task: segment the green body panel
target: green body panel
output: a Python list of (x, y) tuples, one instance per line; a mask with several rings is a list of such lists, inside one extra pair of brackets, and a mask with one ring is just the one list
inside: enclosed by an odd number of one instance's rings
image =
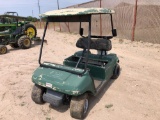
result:
[[(87, 67), (89, 70), (91, 75), (94, 79), (103, 81), (106, 80), (110, 79), (110, 78), (113, 74), (113, 72), (114, 68), (118, 61), (118, 58), (116, 54), (110, 54), (106, 56), (102, 56), (93, 54), (89, 54), (89, 61)], [(80, 52), (75, 53), (73, 56), (71, 56), (66, 59), (65, 58), (64, 64), (67, 66), (75, 67), (82, 53)], [(97, 65), (92, 63), (93, 64), (90, 64), (90, 60), (94, 61), (98, 63), (98, 62), (105, 63), (101, 65)], [(80, 63), (78, 67), (79, 68), (84, 68), (84, 63)]]
[[(82, 57), (82, 52), (77, 52), (73, 55), (69, 57), (64, 60), (63, 65), (59, 65), (50, 63), (41, 63), (42, 52), (43, 46), (43, 42), (42, 43), (39, 58), (39, 62), (40, 66), (34, 72), (32, 78), (33, 83), (37, 84), (45, 88), (55, 91), (74, 96), (78, 96), (85, 93), (85, 92), (89, 92), (93, 94), (94, 95), (96, 95), (100, 89), (112, 76), (116, 65), (119, 60), (116, 54), (112, 54), (101, 56), (102, 55), (91, 54), (91, 52), (88, 56), (89, 47), (90, 43), (85, 49), (82, 49), (88, 53)], [(43, 41), (44, 41), (48, 23), (51, 22), (80, 22), (80, 34), (83, 33), (81, 22), (88, 22), (89, 24), (88, 40), (90, 40), (90, 37), (101, 38), (105, 37), (109, 39), (116, 35), (110, 36), (91, 36), (91, 16), (97, 14), (110, 14), (111, 18), (111, 22), (112, 30), (115, 34), (113, 27), (112, 14), (116, 12), (115, 11), (110, 9), (102, 8), (73, 8), (69, 9), (64, 9), (51, 11), (44, 13), (39, 16), (46, 18), (47, 18), (46, 26), (44, 32), (43, 37)], [(76, 74), (78, 73), (76, 72), (80, 73), (82, 74)], [(89, 43), (92, 41), (88, 42)]]
[[(1, 32), (5, 31), (6, 30), (10, 29), (10, 33), (11, 33), (16, 30), (17, 27), (17, 23), (15, 23), (7, 24), (9, 23), (5, 24), (1, 24), (0, 22), (0, 34), (3, 34)], [(19, 22), (18, 23), (18, 27), (23, 26), (26, 24), (30, 23), (31, 22), (21, 21)]]
[(80, 64), (77, 69), (75, 67), (78, 61), (79, 60), (74, 58), (79, 58), (81, 53), (82, 52), (78, 52), (71, 56), (69, 57), (64, 60), (64, 65), (60, 65), (49, 63), (42, 63), (50, 67), (40, 67), (35, 70), (32, 77), (32, 81), (36, 84), (37, 84), (46, 88), (52, 89), (52, 90), (64, 93), (69, 95), (76, 96), (80, 95), (86, 92), (91, 92), (94, 96), (96, 93), (96, 91), (95, 86), (93, 80), (98, 80), (102, 81), (109, 80), (113, 74), (114, 68), (118, 61), (118, 58), (116, 54), (110, 54), (106, 56), (102, 56), (100, 59), (100, 55), (96, 55), (92, 54), (89, 55), (89, 61), (90, 59), (94, 60), (98, 60), (106, 63), (107, 64), (103, 66), (99, 66), (91, 64), (88, 63), (87, 70), (84, 75), (80, 76), (72, 73), (61, 70), (51, 68), (49, 68), (53, 66), (56, 68), (59, 68), (67, 70), (82, 72), (83, 72), (84, 63), (80, 63)]
[[(34, 83), (47, 88), (70, 95), (77, 96), (82, 94), (86, 92), (87, 91), (91, 92), (91, 93), (95, 94), (95, 89), (93, 81), (90, 76), (88, 71), (87, 70), (83, 76), (81, 76), (64, 71), (51, 68), (39, 67), (34, 72), (32, 78), (32, 80)], [(72, 67), (67, 67), (62, 65), (58, 65), (50, 63), (43, 63), (49, 66), (53, 66), (59, 68), (67, 69), (69, 70), (82, 72), (84, 70), (80, 69), (76, 69)]]
[(17, 26), (16, 24), (0, 24), (0, 35), (6, 34), (7, 33), (4, 31), (8, 31), (7, 35), (8, 34), (12, 34), (11, 33), (16, 30)]
[[(1, 45), (7, 45), (13, 43), (17, 43), (18, 39), (24, 34), (19, 34), (14, 36), (10, 34), (13, 33), (9, 30), (4, 30), (6, 31), (0, 32), (0, 44)], [(4, 41), (1, 40), (2, 39), (4, 39)]]
[(16, 27), (16, 24), (0, 24), (0, 27)]

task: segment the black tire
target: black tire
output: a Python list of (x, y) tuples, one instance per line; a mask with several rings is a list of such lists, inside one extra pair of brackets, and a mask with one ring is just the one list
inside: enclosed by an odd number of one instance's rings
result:
[(19, 48), (18, 43), (10, 43), (12, 44), (8, 44), (13, 48), (18, 48), (18, 46)]
[(23, 49), (27, 49), (31, 47), (31, 39), (25, 35), (23, 36), (21, 36), (18, 40), (18, 46)]
[(43, 95), (45, 91), (45, 88), (44, 88), (40, 86), (35, 84), (33, 87), (31, 97), (34, 102), (38, 104), (42, 104), (45, 103), (43, 99)]
[(27, 35), (30, 39), (35, 38), (37, 35), (37, 30), (35, 26), (31, 24), (26, 24), (24, 27), (25, 32), (26, 30)]
[(70, 105), (70, 113), (71, 117), (78, 119), (84, 119), (86, 117), (88, 108), (88, 94), (86, 93), (84, 94), (76, 97), (72, 97)]
[(6, 54), (7, 52), (7, 47), (4, 45), (0, 45), (0, 54)]
[(111, 78), (113, 79), (117, 79), (119, 77), (120, 73), (120, 68), (119, 64), (117, 64), (114, 69), (113, 74)]

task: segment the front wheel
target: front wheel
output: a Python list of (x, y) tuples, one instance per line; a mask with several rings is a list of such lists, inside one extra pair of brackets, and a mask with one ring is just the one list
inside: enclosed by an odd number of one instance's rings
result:
[(45, 103), (43, 99), (43, 95), (45, 91), (45, 88), (44, 88), (40, 86), (35, 84), (33, 87), (31, 97), (34, 102), (38, 104), (42, 104)]
[(24, 35), (25, 36), (21, 36), (18, 40), (18, 46), (23, 49), (27, 49), (31, 47), (31, 39), (28, 37)]
[(70, 105), (70, 114), (73, 118), (80, 119), (84, 119), (86, 116), (88, 109), (89, 104), (88, 99), (88, 94), (86, 93), (84, 94), (79, 96), (73, 97), (72, 97)]
[(6, 54), (7, 52), (7, 47), (4, 45), (0, 45), (0, 54)]

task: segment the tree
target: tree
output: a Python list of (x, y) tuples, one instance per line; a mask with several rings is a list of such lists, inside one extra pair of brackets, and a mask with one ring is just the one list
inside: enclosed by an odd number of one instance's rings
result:
[(36, 17), (28, 16), (27, 19), (27, 21), (36, 22), (38, 19)]

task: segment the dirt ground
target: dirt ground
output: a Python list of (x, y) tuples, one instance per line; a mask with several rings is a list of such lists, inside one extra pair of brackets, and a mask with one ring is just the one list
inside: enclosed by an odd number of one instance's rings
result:
[[(132, 42), (128, 40), (120, 39), (117, 38), (112, 40), (113, 49), (109, 53), (116, 53), (120, 60), (121, 74), (117, 80), (110, 82), (102, 89), (101, 93), (94, 97), (92, 95), (90, 98), (90, 102), (89, 111), (86, 120), (160, 120), (160, 54), (160, 45), (156, 44), (147, 43), (139, 42)], [(39, 105), (35, 104), (31, 99), (31, 91), (34, 84), (32, 83), (31, 78), (34, 71), (39, 65), (38, 60), (40, 45), (36, 43), (32, 45), (32, 48), (26, 50), (18, 49), (14, 49), (8, 46), (8, 53), (4, 55), (0, 55), (0, 120), (67, 120), (73, 120), (70, 116), (69, 106), (65, 106), (58, 108), (51, 108), (49, 104)], [(45, 43), (44, 48), (43, 57), (42, 61), (53, 61), (58, 63), (62, 63), (63, 59), (71, 55), (76, 51), (79, 50), (75, 45), (76, 41), (80, 37), (79, 35), (64, 33), (56, 32), (53, 30), (49, 30), (46, 36), (47, 43)], [(42, 36), (43, 30), (39, 29), (38, 32), (38, 36)]]

